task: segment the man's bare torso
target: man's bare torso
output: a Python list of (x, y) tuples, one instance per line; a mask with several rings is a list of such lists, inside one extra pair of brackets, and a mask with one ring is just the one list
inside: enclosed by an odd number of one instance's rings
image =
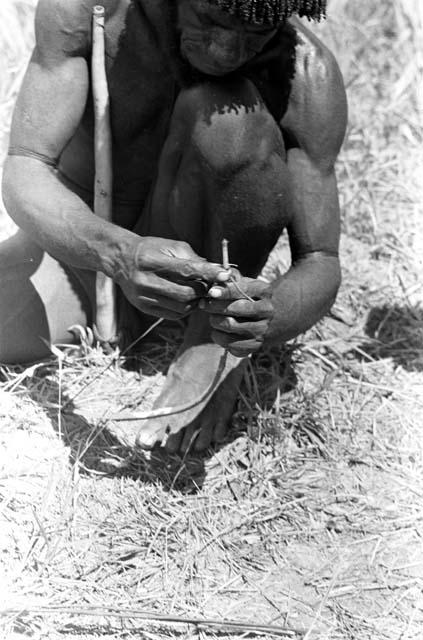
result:
[[(106, 10), (106, 61), (110, 96), (113, 138), (113, 167), (116, 222), (127, 227), (132, 227), (145, 203), (157, 170), (158, 161), (167, 132), (174, 101), (178, 91), (178, 86), (170, 61), (178, 53), (171, 49), (177, 44), (174, 10), (169, 0), (108, 0), (104, 3)], [(89, 94), (83, 118), (76, 133), (61, 155), (59, 169), (65, 176), (88, 192), (93, 188), (93, 117), (92, 100)], [(90, 16), (95, 0), (80, 0), (64, 26), (66, 33), (63, 37), (64, 43), (73, 53), (82, 54), (89, 62), (91, 43), (91, 25)], [(325, 49), (311, 33), (296, 20), (295, 27), (300, 36), (299, 42), (302, 52), (297, 58), (293, 92), (296, 96), (303, 95), (305, 56), (313, 61), (317, 49)]]

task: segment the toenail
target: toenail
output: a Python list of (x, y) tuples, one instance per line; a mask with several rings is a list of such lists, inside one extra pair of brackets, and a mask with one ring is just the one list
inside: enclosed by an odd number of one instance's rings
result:
[(137, 437), (136, 441), (139, 446), (144, 447), (151, 447), (155, 444), (156, 440), (156, 438), (154, 434), (139, 434)]

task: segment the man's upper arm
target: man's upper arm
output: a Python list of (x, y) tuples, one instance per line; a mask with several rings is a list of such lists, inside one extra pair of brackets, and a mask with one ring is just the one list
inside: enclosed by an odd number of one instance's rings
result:
[(301, 26), (298, 30), (297, 64), (288, 111), (280, 124), (288, 141), (288, 164), (292, 187), (292, 219), (288, 228), (294, 261), (305, 254), (320, 252), (336, 256), (339, 242), (339, 205), (334, 165), (345, 135), (347, 116), (347, 106), (343, 80), (337, 64), (332, 54), (310, 31)]
[(347, 120), (347, 104), (345, 90), (341, 72), (333, 55), (313, 33), (297, 21), (295, 21), (298, 39), (298, 45), (296, 49), (296, 69), (288, 109), (281, 123), (282, 127), (292, 144), (303, 150), (314, 164), (320, 167), (323, 172), (332, 170), (345, 135)]
[(84, 0), (40, 0), (35, 18), (36, 44), (17, 101), (13, 117), (10, 144), (10, 154), (33, 155), (53, 159), (58, 158), (66, 145), (75, 132), (84, 112), (88, 91), (89, 80), (87, 64), (85, 58), (89, 47), (90, 31), (89, 12), (84, 11)]

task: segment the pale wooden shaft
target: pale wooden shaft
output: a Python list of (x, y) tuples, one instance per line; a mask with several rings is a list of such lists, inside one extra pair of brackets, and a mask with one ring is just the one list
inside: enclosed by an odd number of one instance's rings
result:
[[(110, 117), (110, 103), (105, 64), (105, 35), (104, 31), (105, 19), (104, 7), (97, 5), (93, 9), (92, 50), (92, 78), (94, 113), (95, 122), (94, 135), (95, 176), (94, 193), (94, 213), (106, 221), (112, 221), (112, 190), (113, 186), (112, 165), (112, 141)], [(99, 336), (105, 341), (109, 341), (115, 338), (117, 332), (116, 309), (116, 291), (113, 281), (102, 273), (98, 273), (96, 280), (96, 326)]]

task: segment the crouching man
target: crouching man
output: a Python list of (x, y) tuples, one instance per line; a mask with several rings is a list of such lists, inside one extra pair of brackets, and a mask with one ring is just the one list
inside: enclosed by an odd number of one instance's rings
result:
[[(331, 53), (298, 19), (295, 14), (318, 20), (325, 14), (323, 0), (104, 0), (107, 73), (111, 104), (113, 147), (113, 223), (93, 215), (93, 109), (90, 84), (91, 18), (94, 0), (40, 0), (36, 15), (36, 44), (16, 106), (2, 194), (8, 211), (21, 230), (0, 245), (0, 362), (13, 363), (33, 361), (48, 355), (46, 342), (70, 342), (69, 325), (90, 325), (95, 297), (95, 272), (102, 272), (113, 279), (120, 289), (120, 329), (124, 332), (136, 314), (173, 319), (187, 318), (183, 345), (171, 368), (155, 408), (188, 405), (196, 398), (202, 399), (185, 411), (126, 425), (138, 431), (138, 443), (146, 449), (164, 441), (169, 449), (186, 448), (196, 432), (195, 447), (200, 450), (223, 438), (232, 413), (245, 358), (266, 343), (281, 343), (308, 329), (328, 311), (339, 289), (339, 209), (334, 165), (346, 128), (346, 99), (340, 71)], [(293, 264), (287, 273), (269, 285), (257, 277), (284, 228), (288, 231)], [(230, 258), (242, 275), (235, 283), (221, 264), (221, 239), (229, 239)]]

